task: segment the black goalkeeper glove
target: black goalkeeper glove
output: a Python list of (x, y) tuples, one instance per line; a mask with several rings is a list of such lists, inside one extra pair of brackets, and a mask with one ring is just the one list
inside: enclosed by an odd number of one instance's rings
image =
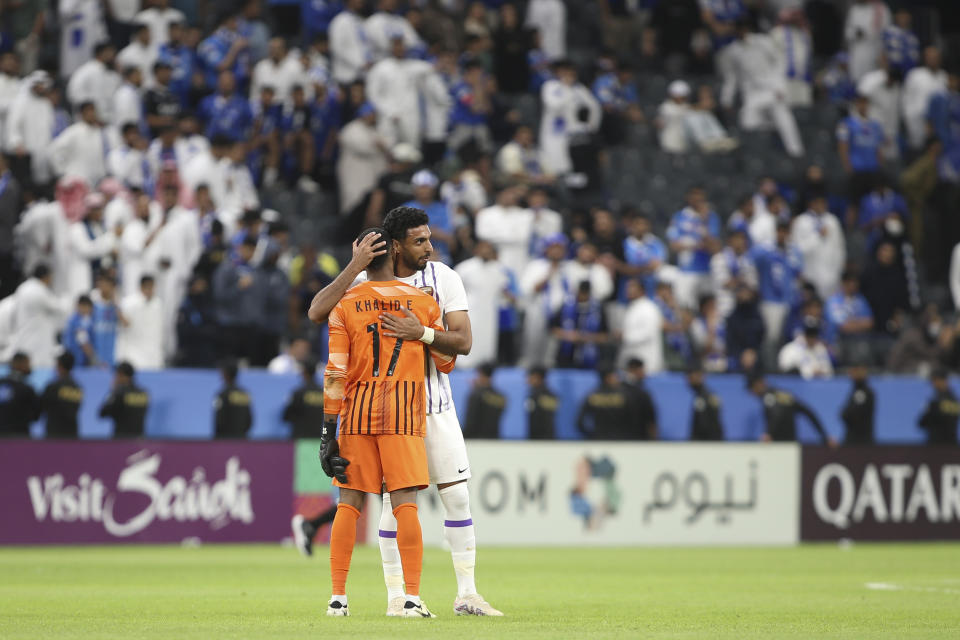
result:
[(321, 438), (321, 449), (319, 455), (323, 471), (327, 476), (336, 478), (340, 483), (347, 483), (346, 472), (346, 467), (351, 463), (347, 459), (340, 457), (339, 446), (336, 437), (337, 425), (335, 421), (325, 421)]

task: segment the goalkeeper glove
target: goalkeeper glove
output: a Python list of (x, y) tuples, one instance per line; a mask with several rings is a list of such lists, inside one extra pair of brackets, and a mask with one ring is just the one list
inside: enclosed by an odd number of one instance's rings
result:
[(323, 471), (327, 476), (336, 478), (340, 483), (347, 483), (346, 472), (346, 467), (351, 463), (346, 459), (339, 456), (339, 445), (336, 437), (337, 425), (335, 420), (324, 421), (321, 439), (321, 449), (319, 455)]

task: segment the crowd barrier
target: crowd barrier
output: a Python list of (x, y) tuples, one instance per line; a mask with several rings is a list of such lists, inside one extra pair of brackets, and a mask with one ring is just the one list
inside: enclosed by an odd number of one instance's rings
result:
[[(150, 392), (151, 402), (145, 433), (152, 438), (187, 439), (209, 439), (213, 432), (213, 397), (222, 386), (217, 371), (175, 369), (137, 374), (140, 384)], [(871, 380), (877, 398), (876, 441), (887, 444), (921, 444), (926, 436), (915, 424), (932, 394), (928, 383), (917, 377), (880, 376)], [(281, 419), (283, 407), (300, 380), (295, 376), (272, 375), (261, 370), (245, 370), (240, 373), (239, 384), (251, 391), (254, 415), (250, 439), (289, 438), (290, 428)], [(707, 377), (707, 384), (722, 401), (722, 416), (727, 440), (757, 440), (763, 428), (760, 402), (746, 391), (742, 375), (715, 375)], [(688, 440), (693, 398), (682, 375), (669, 373), (652, 377), (646, 382), (657, 408), (661, 440)], [(839, 415), (850, 391), (850, 382), (844, 378), (804, 381), (794, 377), (770, 376), (770, 383), (791, 391), (816, 410), (829, 433), (842, 440), (845, 431)], [(575, 421), (584, 398), (599, 384), (596, 372), (558, 370), (549, 372), (548, 384), (559, 399), (556, 426), (558, 440), (581, 439)], [(111, 375), (107, 370), (77, 370), (76, 377), (86, 393), (80, 416), (80, 433), (82, 438), (107, 438), (112, 432), (112, 424), (96, 415), (109, 390)], [(519, 369), (500, 369), (494, 375), (494, 386), (507, 396), (506, 409), (501, 420), (500, 433), (503, 439), (526, 439), (527, 431), (524, 403), (527, 392), (524, 372)], [(465, 416), (473, 372), (456, 370), (450, 378), (456, 405), (461, 420)], [(798, 435), (800, 442), (818, 442), (820, 438), (804, 418), (800, 420)], [(32, 379), (39, 390), (50, 377), (49, 372), (37, 372)], [(31, 433), (38, 438), (43, 435), (43, 426), (38, 423)]]
[[(476, 442), (470, 444), (471, 505), (481, 545), (793, 545), (800, 541), (853, 540), (960, 540), (960, 454), (957, 449), (920, 447), (830, 448), (793, 444), (715, 443)], [(317, 460), (319, 441), (248, 442), (114, 441), (47, 442), (12, 440), (0, 442), (0, 544), (276, 542), (290, 536), (289, 521), (294, 512), (312, 516), (335, 501), (335, 495)], [(433, 487), (419, 498), (425, 543), (442, 545), (443, 508)], [(375, 543), (380, 509), (373, 496), (360, 523), (360, 540)]]

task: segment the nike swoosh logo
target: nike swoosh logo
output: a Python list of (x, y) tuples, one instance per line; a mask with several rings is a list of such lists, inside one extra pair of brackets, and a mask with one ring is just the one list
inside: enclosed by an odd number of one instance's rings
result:
[(458, 473), (463, 473), (470, 467), (467, 467), (463, 469), (458, 469)]

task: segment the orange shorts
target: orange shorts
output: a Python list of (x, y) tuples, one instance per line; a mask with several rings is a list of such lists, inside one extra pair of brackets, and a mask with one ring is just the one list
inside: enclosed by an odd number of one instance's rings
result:
[(334, 479), (334, 485), (367, 493), (380, 494), (384, 481), (388, 492), (413, 487), (424, 489), (429, 485), (429, 474), (423, 437), (398, 434), (373, 435), (343, 434), (339, 438), (340, 455), (351, 462), (346, 468), (347, 482), (343, 484)]

